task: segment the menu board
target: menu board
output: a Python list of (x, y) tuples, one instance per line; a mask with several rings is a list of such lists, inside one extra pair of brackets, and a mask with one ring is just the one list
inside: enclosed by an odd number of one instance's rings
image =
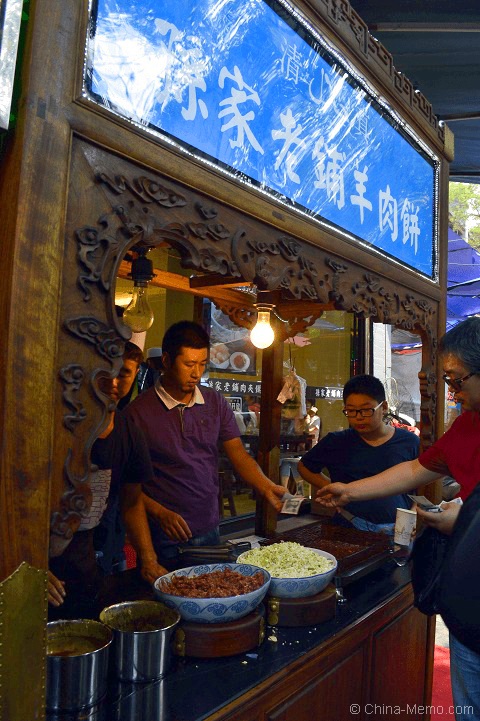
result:
[(232, 374), (256, 375), (256, 350), (251, 341), (248, 329), (237, 327), (231, 319), (212, 305), (211, 308), (210, 329), (210, 370)]

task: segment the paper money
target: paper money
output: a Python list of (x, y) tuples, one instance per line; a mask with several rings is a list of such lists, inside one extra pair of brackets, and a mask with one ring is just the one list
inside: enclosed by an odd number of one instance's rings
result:
[(282, 508), (281, 513), (288, 514), (292, 514), (297, 515), (299, 511), (301, 505), (304, 500), (304, 497), (299, 495), (285, 494), (283, 497), (283, 504)]

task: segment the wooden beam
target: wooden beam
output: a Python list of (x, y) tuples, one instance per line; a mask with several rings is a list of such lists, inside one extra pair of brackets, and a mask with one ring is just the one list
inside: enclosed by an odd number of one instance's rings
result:
[[(280, 452), (280, 436), (282, 405), (277, 399), (283, 383), (283, 343), (275, 342), (270, 346), (262, 351), (262, 379), (268, 378), (268, 382), (262, 383), (261, 396), (261, 410), (259, 440), (258, 462), (265, 474), (275, 483), (279, 484)], [(261, 536), (270, 536), (276, 531), (277, 515), (272, 507), (262, 498), (257, 498), (255, 526), (255, 532)], [(282, 332), (281, 323), (276, 317), (272, 317), (271, 324), (278, 338)]]
[[(226, 302), (247, 308), (254, 305), (255, 298), (243, 292), (217, 286), (208, 289), (204, 288), (192, 288), (190, 285), (190, 279), (171, 272), (154, 268), (155, 277), (150, 281), (150, 285), (176, 291), (183, 292), (193, 295), (205, 297), (215, 302), (216, 300)], [(118, 277), (124, 279), (130, 279), (131, 265), (126, 261), (122, 261), (118, 271)]]
[(388, 22), (372, 23), (368, 25), (369, 32), (373, 33), (378, 32), (399, 32), (406, 33), (410, 32), (437, 33), (476, 33), (480, 32), (480, 27), (478, 23), (472, 22), (410, 22), (405, 20), (401, 22)]
[(190, 286), (192, 288), (201, 288), (219, 286), (222, 288), (231, 287), (242, 287), (240, 286), (252, 287), (253, 283), (237, 278), (223, 276), (217, 273), (213, 273), (211, 274), (206, 274), (202, 276), (191, 276), (189, 280)]
[[(296, 318), (307, 318), (317, 311), (319, 305), (319, 301), (298, 300), (280, 301), (274, 310), (283, 320), (290, 320)], [(327, 304), (322, 304), (322, 310), (335, 310), (334, 302), (333, 301)]]
[(440, 120), (448, 122), (467, 121), (476, 120), (480, 120), (480, 111), (478, 110), (469, 113), (457, 114), (443, 114), (438, 116)]

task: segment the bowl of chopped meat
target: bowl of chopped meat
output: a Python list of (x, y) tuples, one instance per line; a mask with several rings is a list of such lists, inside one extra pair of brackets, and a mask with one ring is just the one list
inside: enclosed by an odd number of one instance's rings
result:
[(176, 570), (157, 579), (154, 584), (154, 592), (156, 597), (169, 607), (177, 609), (183, 619), (193, 622), (204, 623), (221, 623), (234, 621), (243, 617), (254, 611), (266, 595), (270, 582), (270, 573), (264, 569), (245, 563), (216, 563), (189, 567)]

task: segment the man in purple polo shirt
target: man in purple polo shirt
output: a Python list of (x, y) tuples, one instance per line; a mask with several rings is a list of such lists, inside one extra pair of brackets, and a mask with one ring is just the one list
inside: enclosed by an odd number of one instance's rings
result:
[(219, 442), (236, 472), (279, 512), (284, 489), (267, 478), (243, 446), (233, 412), (223, 396), (211, 388), (197, 387), (208, 363), (209, 337), (201, 325), (188, 321), (181, 321), (168, 328), (162, 343), (163, 372), (156, 385), (138, 396), (125, 411), (143, 431), (149, 447), (155, 478), (144, 485), (144, 499), (150, 523), (153, 543), (160, 563), (168, 568), (175, 568), (179, 544), (196, 545), (214, 545), (219, 542), (218, 471)]

